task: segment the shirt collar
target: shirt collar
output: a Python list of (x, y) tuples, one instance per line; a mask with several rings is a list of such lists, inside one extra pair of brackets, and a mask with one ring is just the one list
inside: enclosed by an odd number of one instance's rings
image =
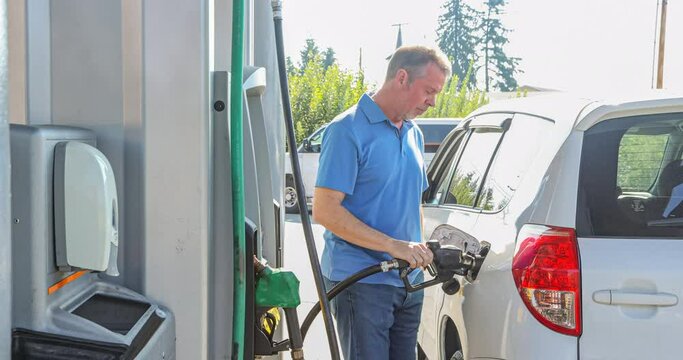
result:
[[(387, 116), (383, 112), (381, 109), (367, 93), (362, 95), (361, 99), (359, 101), (358, 106), (364, 113), (368, 119), (371, 124), (378, 123), (384, 121), (391, 123)], [(414, 125), (413, 121), (404, 119), (403, 123), (410, 128)]]
[(361, 109), (368, 119), (369, 122), (373, 124), (384, 121), (388, 119), (381, 109), (367, 93), (361, 97), (357, 106)]

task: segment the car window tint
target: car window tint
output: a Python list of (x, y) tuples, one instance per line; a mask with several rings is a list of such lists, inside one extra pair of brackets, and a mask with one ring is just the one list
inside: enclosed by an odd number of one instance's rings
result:
[[(439, 186), (437, 191), (430, 203), (433, 204), (437, 204), (444, 194), (448, 191), (449, 183), (448, 179), (452, 172), (453, 164), (456, 162), (459, 155), (461, 146), (459, 146), (467, 141), (463, 139), (454, 144), (449, 151), (447, 162), (445, 170), (442, 175), (436, 182), (436, 186)], [(466, 138), (467, 134), (463, 137)]]
[(453, 124), (420, 124), (419, 126), (423, 133), (425, 146), (425, 152), (431, 153), (435, 153), (439, 146), (446, 136), (457, 124), (457, 122), (453, 121)]
[(623, 137), (620, 141), (617, 178), (617, 186), (623, 191), (627, 191), (646, 192), (651, 188), (655, 181), (661, 167), (664, 155), (664, 151), (669, 135), (667, 134), (658, 134), (654, 135), (644, 134), (637, 134), (634, 129), (630, 129)]
[(477, 207), (487, 211), (499, 211), (507, 205), (533, 160), (538, 153), (542, 141), (549, 132), (553, 125), (551, 121), (531, 116), (517, 114), (503, 137), (485, 180), (479, 199)]
[[(448, 171), (442, 179), (440, 179), (439, 183), (439, 187), (431, 203), (434, 204), (438, 204), (438, 202), (442, 197), (443, 195), (448, 189), (449, 182), (445, 180), (447, 180), (447, 175), (451, 173)], [(455, 161), (455, 157), (453, 157), (451, 161), (449, 163), (448, 170), (452, 167), (453, 162)]]
[(322, 141), (322, 138), (325, 128), (322, 128), (310, 138), (310, 143), (312, 146), (315, 145), (320, 145)]
[(680, 157), (683, 150), (683, 114), (663, 114), (610, 120), (602, 122), (585, 132), (582, 150), (577, 217), (577, 235), (582, 236), (628, 237), (647, 238), (683, 238), (683, 162)]
[(491, 158), (502, 134), (502, 129), (476, 128), (472, 133), (455, 168), (444, 203), (473, 207), (480, 186)]

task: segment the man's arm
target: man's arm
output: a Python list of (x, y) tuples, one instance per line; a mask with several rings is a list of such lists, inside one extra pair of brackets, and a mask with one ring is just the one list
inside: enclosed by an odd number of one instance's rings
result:
[(345, 196), (343, 192), (320, 187), (316, 187), (313, 199), (313, 216), (314, 220), (341, 238), (355, 245), (369, 249), (388, 253), (390, 256), (408, 261), (412, 268), (428, 266), (432, 261), (433, 255), (423, 242), (415, 243), (394, 239), (366, 225), (347, 210), (341, 204)]

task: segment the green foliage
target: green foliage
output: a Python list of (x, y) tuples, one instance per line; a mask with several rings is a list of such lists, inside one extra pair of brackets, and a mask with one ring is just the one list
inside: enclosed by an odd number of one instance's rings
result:
[(506, 54), (503, 48), (509, 41), (507, 35), (510, 30), (504, 27), (499, 17), (503, 14), (502, 8), (505, 4), (503, 0), (489, 0), (485, 3), (487, 7), (486, 17), (483, 18), (482, 25), (483, 32), (482, 41), (484, 56), (483, 68), (485, 81), (485, 89), (488, 93), (492, 81), (495, 87), (502, 91), (513, 91), (519, 86), (514, 76), (519, 71), (518, 67), (521, 58), (511, 57)]
[(335, 51), (331, 48), (327, 48), (325, 52), (323, 54), (323, 63), (324, 69), (328, 68), (336, 62), (335, 53)]
[(451, 182), (449, 191), (454, 199), (455, 198), (458, 204), (472, 205), (473, 207), (478, 188), (479, 179), (474, 177), (474, 173), (469, 173), (464, 175), (462, 174), (457, 174)]
[(300, 51), (300, 62), (299, 64), (300, 68), (300, 72), (303, 73), (307, 66), (312, 60), (320, 55), (320, 51), (317, 45), (314, 40), (309, 38), (305, 40), (306, 43), (304, 49)]
[(624, 191), (635, 191), (648, 192), (655, 181), (660, 169), (669, 135), (668, 134), (658, 135), (640, 135), (627, 133), (621, 140), (618, 158), (617, 185)]
[(518, 87), (515, 92), (515, 98), (520, 98), (527, 97), (528, 95), (528, 89), (526, 89), (522, 90)]
[(288, 56), (287, 58), (286, 56), (286, 66), (287, 74), (292, 74), (295, 70), (296, 72), (296, 68), (293, 63), (291, 59), (292, 58)]
[(310, 39), (306, 39), (306, 43), (304, 47), (300, 52), (300, 57), (298, 70), (294, 65), (289, 57), (287, 59), (287, 66), (288, 74), (293, 73), (296, 69), (301, 74), (303, 74), (309, 63), (315, 59), (318, 59), (315, 61), (322, 61), (323, 69), (325, 70), (336, 62), (335, 51), (331, 48), (328, 47), (324, 52), (321, 52), (314, 39), (308, 38)]
[(297, 142), (301, 141), (322, 125), (328, 122), (345, 110), (355, 104), (368, 88), (362, 70), (355, 72), (343, 69), (336, 62), (333, 49), (328, 48), (323, 54), (317, 51), (317, 46), (313, 40), (308, 39), (304, 51), (301, 52), (302, 60), (307, 62), (288, 70), (290, 95)]
[[(439, 47), (448, 56), (452, 63), (453, 73), (463, 80), (469, 64), (474, 63), (475, 74), (480, 74), (484, 81), (484, 89), (488, 92), (492, 86), (502, 91), (514, 91), (518, 86), (515, 75), (521, 71), (518, 67), (521, 58), (508, 56), (503, 47), (509, 42), (508, 37), (510, 30), (504, 27), (500, 19), (505, 4), (505, 0), (486, 0), (484, 3), (486, 11), (482, 12), (475, 9), (464, 0), (447, 0), (443, 7), (445, 11), (439, 18), (439, 26), (437, 30)], [(469, 81), (470, 87), (475, 87), (477, 76), (475, 76)]]
[(488, 100), (483, 92), (476, 89), (471, 89), (469, 83), (472, 71), (472, 66), (470, 65), (468, 71), (466, 72), (462, 82), (456, 74), (451, 78), (437, 98), (436, 105), (428, 110), (421, 116), (431, 118), (458, 117), (464, 117), (476, 109), (488, 103)]
[[(461, 0), (452, 0), (446, 2), (443, 6), (445, 12), (439, 16), (437, 32), (438, 38), (438, 45), (443, 52), (449, 57), (452, 65), (452, 73), (460, 79), (465, 78), (471, 63), (478, 61), (478, 54), (476, 50), (478, 39), (476, 35), (479, 20), (483, 14)], [(473, 81), (469, 83), (473, 86), (476, 85)]]

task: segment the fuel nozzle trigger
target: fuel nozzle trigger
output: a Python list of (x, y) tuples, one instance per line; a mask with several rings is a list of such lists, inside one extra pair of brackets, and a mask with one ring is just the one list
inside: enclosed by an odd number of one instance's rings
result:
[(429, 240), (427, 245), (434, 255), (433, 262), (426, 268), (433, 279), (417, 284), (411, 284), (409, 280), (408, 276), (414, 269), (410, 268), (407, 262), (399, 260), (399, 274), (407, 291), (412, 292), (417, 291), (438, 284), (442, 284), (442, 288), (445, 293), (451, 295), (457, 293), (460, 288), (459, 280), (454, 277), (455, 275), (464, 276), (468, 281), (473, 282), (476, 278), (481, 267), (490, 249), (490, 244), (487, 242), (481, 242), (477, 253), (462, 250), (452, 245), (442, 245), (436, 240)]

